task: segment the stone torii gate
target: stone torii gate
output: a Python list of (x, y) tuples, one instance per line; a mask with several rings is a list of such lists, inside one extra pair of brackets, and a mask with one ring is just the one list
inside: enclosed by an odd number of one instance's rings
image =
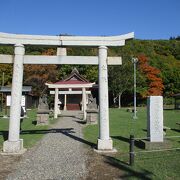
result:
[[(20, 111), (22, 90), (23, 70), (23, 65), (26, 64), (81, 64), (99, 65), (99, 111), (100, 115), (99, 120), (99, 136), (97, 144), (97, 149), (102, 151), (113, 150), (113, 144), (111, 139), (109, 135), (109, 121), (108, 88), (108, 82), (107, 65), (114, 65), (121, 64), (121, 57), (107, 57), (107, 47), (112, 46), (125, 46), (125, 40), (134, 38), (134, 33), (127, 34), (118, 36), (104, 36), (100, 37), (92, 36), (55, 36), (33, 35), (20, 35), (14, 34), (0, 33), (0, 44), (14, 45), (14, 55), (0, 55), (0, 63), (13, 63), (12, 93), (11, 94), (12, 98), (10, 110), (9, 133), (8, 140), (4, 142), (3, 147), (3, 152), (11, 154), (24, 152), (23, 144), (23, 140), (19, 138), (20, 128)], [(56, 51), (58, 52), (57, 56), (43, 56), (25, 55), (25, 45), (40, 45), (60, 47), (63, 48)], [(67, 56), (63, 54), (64, 50), (62, 49), (69, 46), (83, 46), (98, 47), (98, 57), (94, 56)]]

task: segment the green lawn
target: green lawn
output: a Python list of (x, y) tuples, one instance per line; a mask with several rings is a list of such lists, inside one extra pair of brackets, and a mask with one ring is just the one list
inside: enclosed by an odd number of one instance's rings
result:
[[(150, 153), (142, 153), (136, 154), (135, 160), (135, 164), (133, 168), (128, 165), (129, 157), (128, 153), (129, 149), (129, 138), (130, 134), (134, 134), (136, 138), (146, 137), (146, 108), (138, 108), (138, 120), (132, 120), (132, 113), (126, 111), (126, 109), (110, 109), (110, 133), (113, 140), (114, 147), (119, 151), (114, 157), (107, 156), (107, 161), (110, 165), (115, 166), (120, 169), (124, 171), (124, 178), (129, 179), (179, 179), (180, 175), (180, 151), (176, 150), (177, 151), (156, 152)], [(180, 115), (180, 111), (170, 110), (164, 110), (164, 125), (175, 130), (168, 130), (166, 136), (180, 136), (179, 126), (175, 123), (179, 121)], [(89, 125), (84, 128), (84, 135), (86, 140), (92, 143), (96, 143), (98, 136), (98, 125)], [(180, 149), (180, 141), (178, 137), (174, 139), (170, 140), (171, 146), (172, 148), (179, 147)], [(144, 150), (137, 147), (136, 146), (135, 151), (142, 151)]]
[[(36, 110), (31, 110), (27, 112), (27, 114), (28, 118), (24, 118), (23, 122), (22, 123), (22, 132), (20, 136), (23, 140), (24, 138), (24, 146), (25, 148), (29, 148), (33, 146), (37, 141), (41, 139), (44, 134), (45, 134), (47, 129), (48, 129), (48, 126), (37, 126), (33, 123), (36, 119)], [(7, 134), (9, 123), (9, 119), (3, 119), (1, 116), (0, 121), (0, 149), (2, 149), (3, 141), (7, 139), (7, 138), (8, 132)]]

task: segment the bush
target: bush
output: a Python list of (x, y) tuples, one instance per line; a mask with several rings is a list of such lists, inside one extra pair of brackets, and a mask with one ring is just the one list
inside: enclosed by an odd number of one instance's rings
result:
[(163, 104), (166, 105), (173, 105), (174, 103), (174, 98), (170, 97), (172, 98), (164, 98), (163, 100)]

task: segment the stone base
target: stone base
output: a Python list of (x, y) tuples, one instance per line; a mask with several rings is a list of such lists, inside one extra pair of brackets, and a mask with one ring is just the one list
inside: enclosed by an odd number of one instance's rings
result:
[(170, 148), (171, 147), (171, 143), (170, 142), (166, 140), (163, 142), (151, 142), (147, 140), (141, 140), (137, 142), (140, 147), (141, 145), (141, 148), (148, 150), (164, 149)]
[(100, 150), (105, 151), (114, 149), (113, 148), (113, 141), (111, 139), (107, 140), (98, 139), (97, 145), (97, 149)]
[(43, 114), (39, 113), (38, 115), (37, 113), (37, 125), (48, 125), (49, 123), (49, 114)]
[(106, 154), (115, 153), (119, 152), (114, 148), (111, 150), (102, 150), (94, 149), (94, 151), (101, 154)]
[(8, 155), (18, 154), (24, 152), (25, 150), (23, 147), (23, 139), (18, 140), (20, 141), (5, 141), (3, 144), (3, 154)]
[(7, 156), (21, 155), (25, 153), (25, 152), (28, 150), (24, 148), (18, 152), (14, 153), (4, 152), (0, 152), (0, 155)]

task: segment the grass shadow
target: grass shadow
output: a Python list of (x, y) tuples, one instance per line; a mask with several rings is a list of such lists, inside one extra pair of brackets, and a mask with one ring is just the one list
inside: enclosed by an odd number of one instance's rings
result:
[(145, 149), (145, 146), (143, 142), (141, 141), (143, 140), (135, 140), (135, 141), (134, 145), (140, 149)]
[(111, 136), (112, 138), (125, 142), (129, 143), (129, 138), (128, 138), (121, 136)]
[(8, 140), (8, 132), (10, 131), (0, 131), (0, 135), (2, 135), (4, 141)]
[(176, 109), (173, 108), (163, 108), (164, 111), (172, 111)]
[(132, 167), (127, 164), (129, 163), (126, 163), (113, 157), (109, 156), (105, 156), (105, 163), (109, 163), (108, 164), (123, 171), (127, 173), (125, 174), (120, 176), (119, 178), (126, 179), (130, 177), (135, 177), (139, 179), (150, 180), (153, 178), (149, 177), (153, 175), (153, 173), (144, 169), (142, 169), (139, 171), (136, 170)]
[(175, 131), (176, 132), (180, 132), (180, 129), (171, 128), (171, 130)]
[(33, 125), (37, 125), (37, 120), (33, 120), (32, 123)]
[[(122, 136), (111, 136), (112, 138), (117, 139), (121, 141), (125, 142), (129, 144), (130, 143), (130, 139)], [(134, 145), (139, 148), (142, 149), (144, 149), (144, 145), (143, 145), (142, 141), (138, 140), (135, 140), (135, 144)]]
[(86, 124), (86, 121), (80, 120), (75, 120), (77, 123), (82, 124)]

